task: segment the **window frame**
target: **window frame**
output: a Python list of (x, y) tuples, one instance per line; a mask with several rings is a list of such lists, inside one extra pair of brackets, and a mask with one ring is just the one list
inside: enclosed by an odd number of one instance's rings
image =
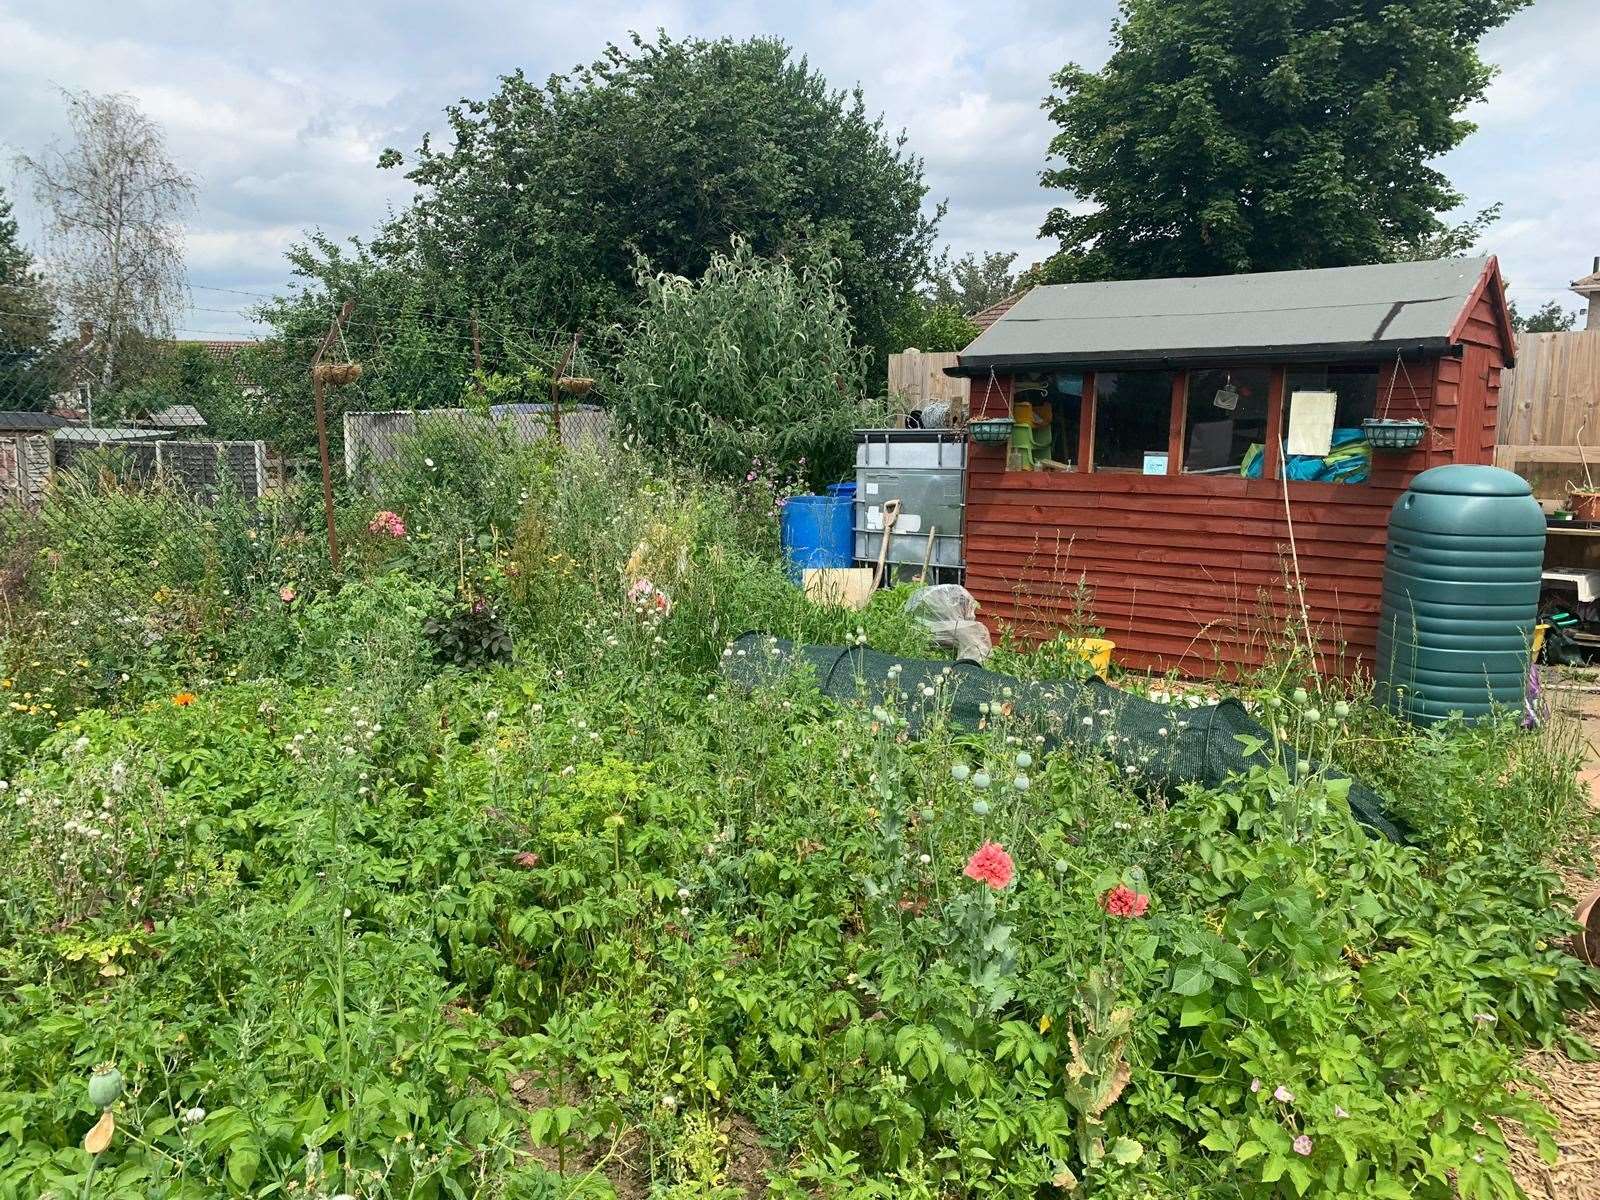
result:
[[(1278, 478), (1286, 365), (1273, 363), (1241, 362), (1238, 366), (1265, 366), (1269, 373), (1265, 454), (1262, 479)], [(1186, 367), (1172, 368), (1173, 376), (1169, 406), (1167, 477), (1183, 475), (1184, 444), (1189, 388), (1193, 369)], [(1097, 470), (1093, 455), (1099, 404), (1098, 371), (1085, 371), (1083, 409), (1079, 430), (1078, 471), (1092, 474)]]

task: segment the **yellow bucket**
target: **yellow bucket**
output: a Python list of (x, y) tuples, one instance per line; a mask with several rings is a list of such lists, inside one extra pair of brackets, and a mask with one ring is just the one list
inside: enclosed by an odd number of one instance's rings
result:
[(1111, 654), (1115, 647), (1115, 643), (1109, 640), (1096, 638), (1081, 638), (1069, 640), (1068, 647), (1089, 662), (1097, 676), (1105, 678), (1111, 662)]

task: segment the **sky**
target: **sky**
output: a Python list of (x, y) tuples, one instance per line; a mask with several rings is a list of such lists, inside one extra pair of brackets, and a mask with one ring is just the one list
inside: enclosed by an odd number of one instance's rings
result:
[[(1068, 198), (1038, 185), (1053, 128), (1039, 107), (1053, 72), (1069, 60), (1094, 68), (1107, 57), (1114, 0), (1000, 0), (980, 7), (954, 0), (815, 0), (811, 3), (590, 2), (579, 5), (350, 0), (341, 3), (114, 0), (0, 0), (0, 179), (14, 198), (25, 235), (37, 243), (41, 221), (11, 167), (16, 152), (39, 153), (66, 128), (59, 88), (126, 92), (164, 127), (174, 159), (198, 179), (201, 191), (186, 244), (192, 303), (179, 336), (247, 336), (259, 329), (245, 310), (289, 281), (283, 250), (313, 228), (336, 238), (367, 234), (409, 195), (403, 175), (374, 167), (382, 148), (414, 149), (424, 132), (444, 130), (443, 107), (461, 98), (489, 96), (499, 76), (520, 67), (537, 80), (594, 58), (606, 41), (663, 28), (675, 36), (777, 35), (842, 88), (860, 82), (867, 100), (925, 161), (930, 203), (949, 203), (940, 235), (954, 253), (1014, 250), (1024, 266), (1051, 250), (1036, 234), (1048, 208)], [(1503, 71), (1471, 115), (1481, 129), (1438, 164), (1466, 196), (1463, 216), (1500, 201), (1505, 210), (1481, 248), (1499, 255), (1515, 301), (1526, 310), (1553, 299), (1580, 306), (1565, 285), (1589, 271), (1600, 244), (1600, 81), (1590, 61), (1600, 38), (1600, 0), (1538, 0), (1484, 43), (1483, 54)]]

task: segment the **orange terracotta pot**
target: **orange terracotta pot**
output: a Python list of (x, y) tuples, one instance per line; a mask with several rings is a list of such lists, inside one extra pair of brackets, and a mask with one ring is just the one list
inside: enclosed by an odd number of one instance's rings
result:
[(1576, 923), (1582, 927), (1582, 931), (1572, 934), (1571, 941), (1574, 955), (1589, 965), (1600, 967), (1600, 892), (1594, 892), (1578, 906), (1575, 917)]
[(1576, 521), (1585, 522), (1600, 522), (1600, 492), (1583, 492), (1575, 491), (1568, 497), (1568, 506)]

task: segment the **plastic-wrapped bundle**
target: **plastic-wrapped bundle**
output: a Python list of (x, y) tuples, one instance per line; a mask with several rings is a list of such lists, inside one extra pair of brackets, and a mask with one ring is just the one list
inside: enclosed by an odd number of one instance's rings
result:
[[(997, 706), (1044, 737), (1046, 750), (1066, 744), (1104, 756), (1148, 791), (1172, 794), (1185, 782), (1218, 788), (1234, 775), (1281, 761), (1293, 776), (1301, 763), (1292, 746), (1281, 744), (1233, 698), (1209, 705), (1163, 704), (1115, 689), (1098, 679), (1029, 681), (989, 671), (973, 663), (900, 658), (861, 647), (798, 644), (759, 633), (746, 633), (733, 644), (738, 652), (723, 658), (724, 673), (733, 684), (749, 689), (799, 671), (812, 672), (822, 693), (840, 699), (881, 698), (891, 686), (909, 697), (902, 709), (912, 736), (919, 736), (928, 707), (944, 708), (953, 722), (971, 728)], [(1331, 768), (1322, 772), (1329, 781), (1349, 781), (1348, 804), (1357, 820), (1388, 840), (1405, 841), (1401, 830), (1386, 813), (1379, 794)], [(923, 689), (932, 687), (935, 698), (924, 699)]]
[(977, 602), (965, 588), (956, 584), (939, 584), (918, 589), (906, 602), (906, 608), (929, 632), (936, 644), (954, 649), (958, 661), (977, 663), (985, 662), (992, 655), (992, 643), (987, 629), (977, 621)]

